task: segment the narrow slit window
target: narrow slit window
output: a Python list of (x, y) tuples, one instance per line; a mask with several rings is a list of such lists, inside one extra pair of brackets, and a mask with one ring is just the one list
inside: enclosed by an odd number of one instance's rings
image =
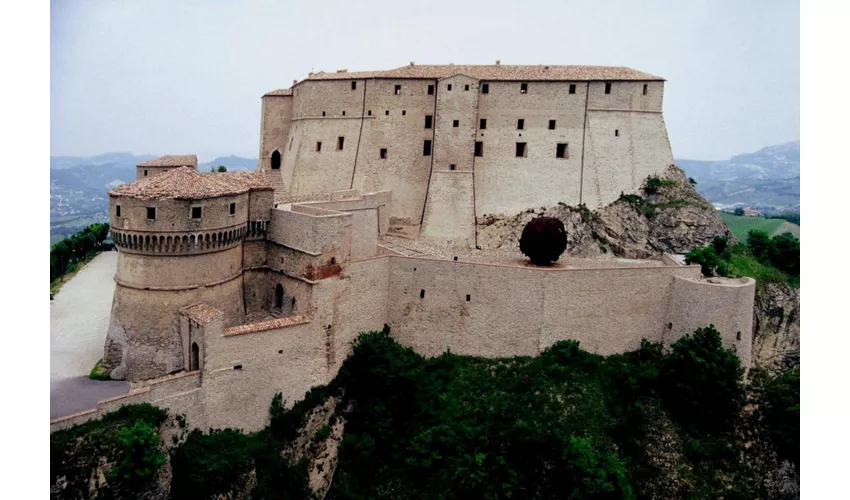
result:
[(191, 215), (192, 219), (201, 219), (202, 215), (202, 207), (192, 207)]
[(431, 115), (426, 115), (425, 118), (425, 129), (430, 129), (432, 128), (433, 116)]
[(738, 331), (736, 335), (736, 340), (741, 340), (741, 331)]
[(316, 151), (319, 152), (320, 152), (322, 147), (322, 143), (321, 141), (317, 141), (316, 146)]
[(451, 91), (452, 89), (452, 84), (447, 84), (447, 91)]
[(148, 171), (146, 168), (143, 172), (143, 175), (146, 176), (148, 175)]
[(235, 370), (242, 370), (243, 366), (240, 364), (236, 364), (238, 365), (234, 365), (233, 368)]
[(647, 95), (648, 91), (648, 86), (649, 85), (645, 84), (643, 86), (643, 95)]
[(517, 124), (517, 130), (524, 130), (524, 119), (518, 119)]
[(401, 85), (395, 85), (394, 88), (394, 95), (400, 95), (401, 91)]
[(387, 159), (387, 149), (385, 148), (381, 148), (380, 151), (380, 158), (383, 159)]
[(344, 147), (344, 137), (338, 137), (337, 148), (337, 150), (342, 151)]
[(465, 91), (469, 91), (470, 87), (469, 84), (465, 84), (464, 89)]
[(525, 94), (527, 93), (528, 89), (528, 84), (526, 83), (521, 83), (520, 93)]
[(420, 292), (420, 298), (424, 298), (425, 294), (425, 290), (423, 289), (421, 289)]
[(617, 129), (615, 129), (615, 137), (619, 137), (619, 130)]
[(549, 127), (548, 125), (549, 130), (555, 130), (556, 128), (556, 120), (549, 120)]
[(575, 94), (576, 92), (576, 84), (570, 84), (569, 87), (569, 94)]
[(477, 141), (475, 142), (474, 151), (474, 156), (479, 157), (483, 157), (483, 142), (481, 141)]
[(556, 149), (556, 158), (561, 158), (565, 159), (568, 158), (568, 147), (567, 143), (558, 143)]
[(610, 94), (612, 85), (610, 82), (606, 82), (605, 85), (605, 94)]
[(482, 93), (485, 94), (489, 93), (489, 84), (487, 83), (483, 83), (482, 86)]
[(527, 143), (523, 142), (517, 142), (516, 145), (516, 157), (526, 157), (527, 151)]
[(233, 202), (229, 204), (229, 215), (235, 215), (236, 211), (236, 204), (237, 203)]
[(351, 84), (351, 90), (356, 90), (356, 81), (352, 81)]
[(459, 127), (459, 120), (453, 120), (453, 127), (455, 128)]
[(342, 112), (342, 116), (346, 116), (346, 112), (344, 109)]
[(120, 205), (116, 205), (116, 217), (121, 217), (121, 207)]
[(483, 118), (479, 120), (479, 129), (484, 130), (486, 129), (487, 124), (487, 120)]
[(434, 85), (428, 85), (427, 90), (427, 94), (429, 95), (433, 95), (434, 93)]
[[(291, 138), (289, 146), (289, 150), (291, 150), (292, 145), (294, 141), (294, 137), (292, 138)], [(278, 167), (279, 169), (279, 166)]]
[(151, 220), (155, 220), (156, 218), (156, 208), (154, 207), (147, 207), (147, 219)]
[(323, 117), (326, 116), (326, 111), (322, 111), (322, 115)]
[(368, 110), (367, 113), (368, 116), (371, 116), (372, 115), (372, 111), (370, 110)]
[(423, 156), (430, 156), (431, 154), (431, 149), (432, 141), (430, 140), (425, 140), (423, 146)]
[(388, 116), (389, 116), (389, 112), (390, 114), (389, 110), (385, 110), (385, 115)]
[(470, 302), (471, 298), (471, 296), (472, 295), (468, 294), (466, 296), (466, 301), (469, 302)]

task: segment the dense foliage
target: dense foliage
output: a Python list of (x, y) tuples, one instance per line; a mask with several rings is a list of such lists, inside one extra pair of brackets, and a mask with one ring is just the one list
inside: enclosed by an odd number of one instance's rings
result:
[(704, 276), (753, 277), (759, 282), (776, 281), (784, 281), (794, 286), (799, 286), (800, 270), (800, 241), (789, 233), (771, 237), (763, 230), (749, 230), (746, 244), (730, 245), (726, 237), (715, 237), (710, 245), (692, 249), (686, 256), (686, 264), (700, 264)]
[(50, 276), (51, 282), (70, 272), (74, 271), (77, 265), (91, 258), (99, 249), (109, 233), (109, 223), (95, 223), (76, 233), (52, 245), (50, 253)]

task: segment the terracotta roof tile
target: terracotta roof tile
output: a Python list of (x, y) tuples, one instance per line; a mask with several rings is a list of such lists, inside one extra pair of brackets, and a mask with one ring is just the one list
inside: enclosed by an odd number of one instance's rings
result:
[(197, 167), (198, 160), (196, 155), (166, 155), (140, 163), (136, 166), (143, 167), (175, 167), (188, 166)]
[(295, 315), (264, 321), (235, 326), (224, 329), (224, 335), (229, 336), (254, 333), (304, 324), (310, 321), (309, 317), (305, 315)]
[(187, 316), (192, 320), (199, 324), (204, 325), (223, 315), (221, 311), (205, 303), (200, 303), (198, 304), (191, 305), (180, 309), (180, 313)]
[(250, 190), (273, 189), (271, 184), (265, 177), (261, 171), (246, 171), (215, 173), (202, 173), (193, 168), (187, 167), (180, 167), (155, 176), (141, 178), (131, 183), (119, 186), (109, 191), (110, 196), (146, 199), (202, 199), (246, 193)]
[(290, 88), (288, 89), (280, 89), (268, 92), (262, 97), (269, 96), (292, 96), (293, 94), (292, 89)]
[(626, 67), (594, 66), (536, 65), (449, 65), (410, 65), (384, 71), (376, 71), (333, 73), (318, 72), (309, 76), (306, 80), (327, 80), (381, 78), (417, 78), (438, 79), (463, 74), (481, 80), (500, 81), (498, 80), (517, 81), (523, 80), (532, 81), (562, 80), (567, 81), (626, 80), (644, 81), (663, 80), (663, 78)]

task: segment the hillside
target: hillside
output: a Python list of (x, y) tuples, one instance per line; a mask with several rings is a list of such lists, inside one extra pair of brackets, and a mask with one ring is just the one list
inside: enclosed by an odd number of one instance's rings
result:
[(727, 208), (737, 206), (748, 206), (770, 213), (781, 211), (800, 211), (800, 141), (765, 147), (757, 152), (738, 155), (724, 161), (708, 161), (685, 159), (677, 159), (676, 164), (697, 181), (697, 191), (718, 208)]
[(746, 240), (747, 235), (749, 231), (754, 229), (766, 231), (769, 235), (773, 236), (789, 232), (799, 239), (800, 235), (800, 226), (780, 219), (769, 219), (754, 217), (738, 216), (727, 213), (721, 213), (721, 217), (735, 236), (737, 238), (742, 241)]

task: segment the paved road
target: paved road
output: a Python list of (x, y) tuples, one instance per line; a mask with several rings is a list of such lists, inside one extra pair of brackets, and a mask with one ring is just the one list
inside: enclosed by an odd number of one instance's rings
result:
[(91, 369), (102, 356), (108, 326), (114, 287), (114, 277), (118, 252), (102, 252), (64, 285), (51, 302), (51, 349), (50, 353), (51, 375), (51, 419), (95, 407), (98, 400), (126, 393), (130, 386), (125, 382), (109, 382), (91, 381), (87, 377)]

